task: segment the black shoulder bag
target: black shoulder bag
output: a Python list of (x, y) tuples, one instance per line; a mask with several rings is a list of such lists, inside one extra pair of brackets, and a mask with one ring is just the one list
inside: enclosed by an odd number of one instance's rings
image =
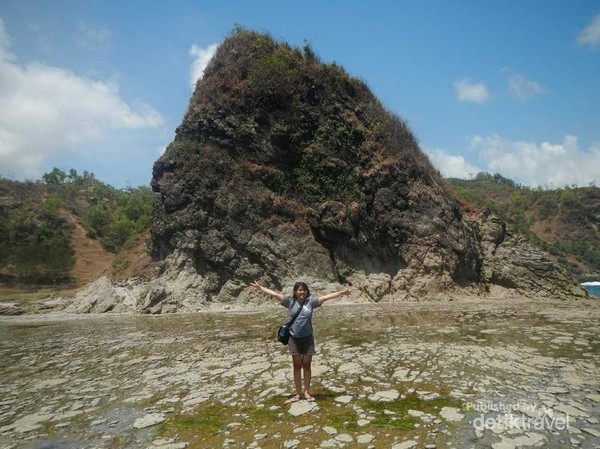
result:
[[(283, 345), (287, 345), (290, 337), (290, 331), (291, 327), (296, 319), (302, 311), (303, 305), (301, 305), (297, 313), (293, 316), (289, 322), (279, 327), (277, 334), (277, 340), (283, 344)], [(293, 309), (293, 304), (292, 307)]]

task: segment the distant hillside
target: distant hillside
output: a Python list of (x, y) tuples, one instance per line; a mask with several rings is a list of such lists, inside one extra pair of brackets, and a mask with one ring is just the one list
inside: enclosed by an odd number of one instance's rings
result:
[(473, 180), (449, 179), (447, 180), (467, 209), (469, 203), (486, 207), (506, 221), (513, 232), (523, 234), (533, 244), (551, 254), (559, 264), (566, 268), (580, 281), (600, 279), (600, 187), (575, 187), (552, 190), (534, 189), (520, 185), (498, 174), (479, 173)]
[(147, 273), (151, 264), (143, 242), (147, 238), (154, 195), (148, 187), (116, 189), (97, 180), (92, 173), (84, 172), (82, 176), (72, 169), (68, 174), (56, 168), (43, 176), (43, 180), (32, 182), (19, 182), (0, 178), (0, 281), (5, 285), (48, 285), (81, 286), (94, 280), (101, 275), (112, 277), (126, 277), (136, 272)]

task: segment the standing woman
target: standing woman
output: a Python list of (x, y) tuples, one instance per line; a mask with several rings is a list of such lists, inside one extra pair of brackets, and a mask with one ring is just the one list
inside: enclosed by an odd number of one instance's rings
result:
[[(321, 306), (324, 302), (342, 295), (350, 295), (351, 290), (347, 289), (328, 294), (317, 298), (311, 296), (308, 286), (302, 282), (298, 282), (294, 285), (292, 298), (262, 286), (255, 282), (250, 284), (250, 287), (274, 297), (285, 307), (289, 310), (290, 319), (302, 308), (290, 330), (290, 337), (288, 345), (293, 361), (294, 382), (296, 394), (291, 401), (297, 403), (303, 396), (308, 402), (316, 399), (310, 394), (311, 376), (311, 364), (315, 349), (312, 324), (312, 316), (314, 308)], [(302, 383), (301, 376), (304, 371), (304, 392), (302, 392)]]

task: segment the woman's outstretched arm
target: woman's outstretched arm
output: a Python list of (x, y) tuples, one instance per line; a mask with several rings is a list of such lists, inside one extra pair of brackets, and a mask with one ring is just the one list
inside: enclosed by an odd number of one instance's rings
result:
[(344, 295), (346, 296), (351, 294), (351, 290), (352, 289), (349, 288), (342, 290), (328, 294), (323, 296), (318, 299), (320, 305), (329, 300)]
[(283, 294), (262, 286), (256, 282), (252, 282), (249, 286), (254, 289), (260, 291), (269, 295), (275, 298), (276, 299), (281, 303), (283, 302), (284, 298)]

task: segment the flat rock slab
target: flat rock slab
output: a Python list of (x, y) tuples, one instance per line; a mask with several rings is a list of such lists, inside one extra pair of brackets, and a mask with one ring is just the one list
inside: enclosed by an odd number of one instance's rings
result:
[(340, 442), (343, 443), (349, 443), (353, 442), (353, 438), (351, 435), (347, 434), (340, 434), (335, 437), (335, 440)]
[(586, 433), (593, 436), (598, 437), (600, 437), (600, 433), (599, 431), (592, 428), (582, 428), (581, 430)]
[(397, 390), (387, 390), (383, 391), (380, 391), (373, 394), (373, 395), (369, 396), (369, 399), (373, 401), (386, 402), (391, 402), (399, 398), (400, 394)]
[(528, 434), (519, 436), (519, 437), (513, 439), (501, 436), (502, 441), (498, 443), (492, 444), (492, 449), (513, 449), (525, 447), (531, 447), (533, 446), (542, 447), (546, 439), (543, 434), (533, 433), (528, 433)]
[(413, 440), (409, 440), (404, 442), (395, 444), (392, 447), (392, 449), (411, 449), (417, 446), (418, 442)]
[(294, 416), (300, 416), (311, 412), (319, 409), (318, 405), (314, 402), (310, 402), (302, 400), (291, 404), (290, 408), (288, 412), (289, 413)]
[(346, 395), (342, 395), (344, 396), (339, 396), (335, 398), (335, 401), (343, 404), (347, 404), (351, 402), (353, 398), (351, 397), (353, 396)]
[(362, 434), (357, 437), (357, 443), (362, 444), (367, 444), (372, 442), (375, 438), (375, 436), (371, 434)]
[(153, 443), (153, 445), (148, 449), (184, 449), (188, 446), (188, 442), (182, 442), (180, 443), (171, 443), (159, 444)]
[(55, 416), (52, 414), (33, 414), (24, 417), (16, 421), (10, 425), (0, 428), (0, 433), (10, 430), (13, 430), (20, 433), (30, 432), (39, 428), (42, 427), (42, 424), (48, 421)]
[(133, 425), (133, 428), (140, 429), (153, 426), (161, 423), (165, 421), (165, 415), (161, 413), (152, 413), (140, 418), (136, 419)]
[(440, 412), (440, 416), (446, 420), (451, 422), (455, 422), (460, 421), (464, 418), (464, 415), (459, 412), (461, 411), (457, 408), (449, 407), (443, 407)]

